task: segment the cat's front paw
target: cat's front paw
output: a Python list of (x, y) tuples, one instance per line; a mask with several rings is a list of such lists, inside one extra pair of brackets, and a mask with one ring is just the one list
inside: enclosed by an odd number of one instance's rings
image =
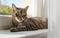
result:
[(19, 30), (15, 28), (11, 28), (10, 31), (13, 32), (18, 32)]

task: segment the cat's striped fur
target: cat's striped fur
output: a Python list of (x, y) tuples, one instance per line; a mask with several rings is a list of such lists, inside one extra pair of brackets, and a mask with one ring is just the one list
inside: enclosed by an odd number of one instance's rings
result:
[(27, 16), (27, 12), (26, 14), (28, 7), (28, 6), (25, 8), (17, 8), (13, 3), (12, 6), (13, 10), (12, 19), (12, 23), (11, 32), (24, 31), (29, 31), (41, 29), (47, 29), (48, 27), (48, 19), (46, 18), (38, 17), (34, 17), (28, 18)]

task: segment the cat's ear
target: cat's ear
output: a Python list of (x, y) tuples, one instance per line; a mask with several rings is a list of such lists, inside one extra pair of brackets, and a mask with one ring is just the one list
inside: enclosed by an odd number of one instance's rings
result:
[(15, 10), (17, 9), (15, 5), (16, 4), (12, 4), (12, 9)]
[(27, 6), (23, 9), (26, 10), (26, 12), (29, 6)]

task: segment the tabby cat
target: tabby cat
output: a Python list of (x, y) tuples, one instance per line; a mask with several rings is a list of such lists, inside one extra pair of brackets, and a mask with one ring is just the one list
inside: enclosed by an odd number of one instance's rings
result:
[(12, 15), (12, 25), (10, 29), (11, 33), (12, 32), (25, 31), (31, 31), (41, 29), (47, 29), (48, 27), (48, 19), (46, 18), (38, 17), (34, 17), (28, 18), (27, 15), (27, 10), (29, 6), (28, 6), (24, 8), (17, 8), (13, 3), (12, 5), (13, 12)]

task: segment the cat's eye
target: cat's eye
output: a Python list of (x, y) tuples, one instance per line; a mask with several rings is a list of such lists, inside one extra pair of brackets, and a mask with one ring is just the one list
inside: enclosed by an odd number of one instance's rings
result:
[(24, 18), (26, 15), (23, 15)]
[(22, 15), (22, 10), (20, 12)]
[(18, 16), (18, 13), (14, 14), (17, 16)]

